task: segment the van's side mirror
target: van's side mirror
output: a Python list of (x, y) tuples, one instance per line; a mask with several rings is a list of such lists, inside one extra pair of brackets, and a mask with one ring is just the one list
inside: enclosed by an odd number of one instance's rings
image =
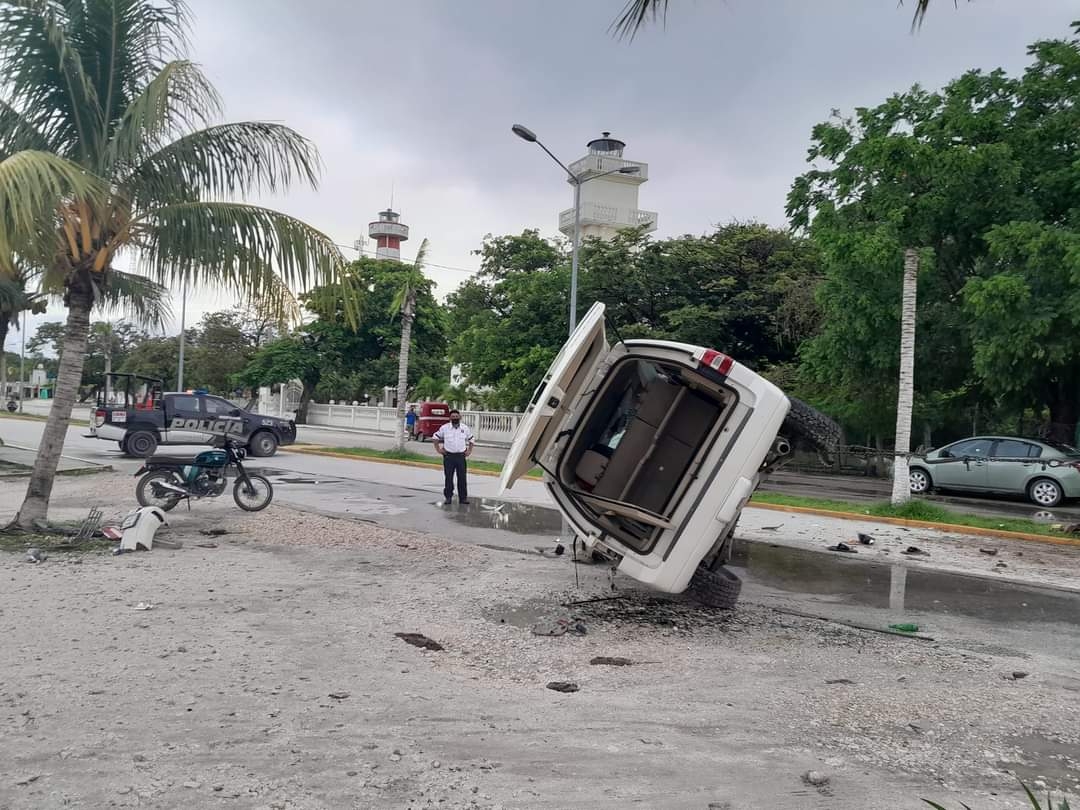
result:
[(939, 454), (939, 458), (951, 458), (953, 457), (951, 452), (947, 450), (942, 450)]
[(238, 408), (234, 408), (230, 413), (229, 415), (232, 416), (240, 416), (242, 415), (242, 411)]

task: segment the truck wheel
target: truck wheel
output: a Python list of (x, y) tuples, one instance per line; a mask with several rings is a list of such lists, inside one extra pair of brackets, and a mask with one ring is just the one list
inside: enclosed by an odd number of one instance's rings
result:
[(842, 441), (842, 430), (836, 422), (821, 412), (804, 402), (789, 396), (790, 410), (780, 430), (780, 434), (795, 442), (801, 440), (800, 443), (809, 444), (831, 461), (838, 451)]
[(127, 455), (140, 458), (146, 458), (152, 456), (157, 448), (158, 441), (155, 435), (148, 431), (135, 431), (126, 436), (124, 442), (124, 449)]
[(742, 582), (740, 578), (724, 566), (719, 566), (713, 571), (703, 566), (699, 566), (694, 575), (685, 594), (707, 607), (718, 609), (731, 609), (735, 607), (741, 592)]
[(278, 442), (275, 436), (268, 431), (263, 430), (254, 434), (249, 441), (248, 447), (251, 455), (255, 457), (267, 457), (272, 456), (276, 453), (278, 446)]

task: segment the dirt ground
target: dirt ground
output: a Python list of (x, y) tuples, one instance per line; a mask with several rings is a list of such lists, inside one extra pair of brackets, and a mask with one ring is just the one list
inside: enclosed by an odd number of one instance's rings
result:
[[(14, 550), (0, 553), (0, 808), (122, 807), (325, 808), (825, 808), (875, 810), (921, 807), (920, 797), (981, 808), (1022, 808), (1011, 771), (1073, 793), (1080, 777), (1080, 689), (1075, 650), (1032, 651), (1018, 659), (1009, 649), (899, 638), (786, 615), (746, 598), (735, 612), (715, 613), (636, 591), (617, 578), (618, 600), (563, 607), (561, 603), (613, 595), (608, 571), (574, 564), (563, 557), (490, 549), (274, 507), (249, 517), (223, 499), (173, 513), (166, 537), (184, 542), (183, 549), (113, 556), (106, 551), (54, 553), (36, 565)], [(115, 517), (132, 506), (129, 476), (95, 476), (58, 482), (54, 519), (75, 518), (96, 502)], [(0, 520), (14, 510), (25, 483), (0, 482)], [(534, 635), (534, 624), (568, 618), (572, 632), (556, 637)], [(394, 634), (422, 633), (444, 646), (440, 652), (416, 648)], [(565, 694), (545, 688), (552, 681), (573, 681), (581, 690)], [(627, 667), (589, 663), (598, 655), (630, 659)], [(212, 527), (229, 532), (218, 538), (199, 534)]]

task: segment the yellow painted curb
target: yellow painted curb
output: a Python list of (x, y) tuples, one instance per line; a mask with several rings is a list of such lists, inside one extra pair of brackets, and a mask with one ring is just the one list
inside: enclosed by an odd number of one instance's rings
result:
[[(335, 452), (334, 451), (304, 447), (288, 446), (282, 450), (289, 452), (293, 452), (358, 461), (362, 461), (433, 470), (442, 470), (441, 464), (437, 462), (428, 463), (396, 459), (390, 459)], [(500, 477), (500, 473), (483, 470), (470, 469), (468, 474), (492, 477)]]
[(990, 529), (952, 524), (944, 524), (933, 522), (869, 515), (812, 508), (757, 502), (752, 500), (746, 505), (750, 507), (774, 511), (813, 515), (849, 520), (882, 523), (912, 528), (923, 528), (956, 534), (962, 534), (1020, 540), (1075, 547), (1080, 548), (1080, 539)]

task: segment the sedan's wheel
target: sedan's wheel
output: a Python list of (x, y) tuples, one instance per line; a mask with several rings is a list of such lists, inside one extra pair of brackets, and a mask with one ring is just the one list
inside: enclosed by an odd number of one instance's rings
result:
[(719, 566), (713, 571), (703, 566), (699, 566), (692, 578), (686, 594), (706, 607), (721, 609), (731, 609), (735, 607), (741, 591), (742, 583), (740, 578), (724, 566)]
[(1046, 478), (1034, 480), (1029, 486), (1028, 493), (1029, 500), (1041, 507), (1052, 507), (1058, 505), (1063, 498), (1063, 491), (1060, 485), (1056, 481)]
[(910, 492), (913, 494), (922, 494), (927, 492), (931, 487), (931, 480), (929, 474), (924, 470), (920, 468), (912, 468), (909, 473), (909, 478)]

